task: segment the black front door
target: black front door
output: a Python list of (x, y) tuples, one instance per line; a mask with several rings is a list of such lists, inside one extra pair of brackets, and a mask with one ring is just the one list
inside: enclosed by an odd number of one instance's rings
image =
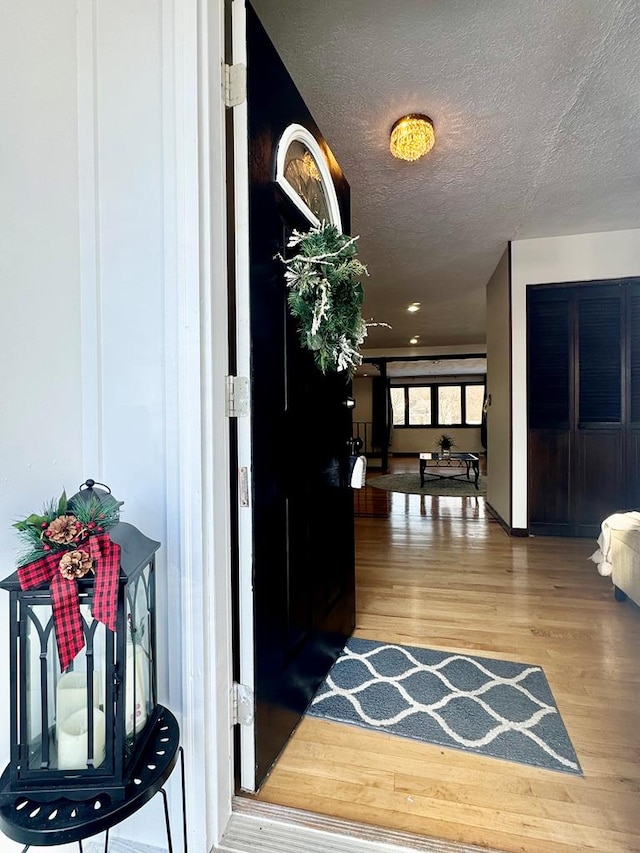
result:
[[(288, 311), (283, 266), (274, 256), (285, 251), (291, 229), (307, 230), (310, 225), (275, 183), (276, 148), (283, 131), (294, 122), (310, 130), (325, 150), (327, 146), (297, 90), (252, 9), (247, 9), (249, 145), (249, 218), (253, 491), (256, 732), (256, 786), (264, 779), (355, 624), (353, 502), (346, 471), (352, 417), (346, 403), (350, 390), (345, 374), (321, 375), (310, 353), (301, 348), (297, 328)], [(332, 171), (345, 232), (349, 227), (349, 188), (339, 168), (333, 162)]]

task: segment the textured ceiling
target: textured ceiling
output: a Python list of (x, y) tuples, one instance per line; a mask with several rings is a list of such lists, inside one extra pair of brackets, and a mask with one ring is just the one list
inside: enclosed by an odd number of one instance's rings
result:
[[(376, 348), (406, 346), (409, 338), (418, 333), (422, 346), (485, 344), (485, 286), (510, 239), (640, 227), (640, 1), (636, 0), (398, 0), (253, 0), (253, 5), (348, 178), (352, 194), (352, 233), (360, 235), (360, 257), (369, 267), (365, 315), (391, 324), (394, 329), (371, 328), (367, 344)], [(437, 144), (430, 154), (413, 164), (395, 160), (388, 151), (389, 130), (397, 117), (408, 112), (426, 112), (434, 121)], [(403, 309), (412, 301), (421, 301), (423, 310), (412, 316)]]

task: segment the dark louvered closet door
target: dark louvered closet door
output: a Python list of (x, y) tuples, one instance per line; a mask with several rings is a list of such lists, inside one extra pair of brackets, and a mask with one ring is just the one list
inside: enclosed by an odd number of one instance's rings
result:
[(576, 371), (578, 377), (576, 451), (576, 486), (574, 497), (576, 534), (588, 536), (597, 532), (602, 519), (625, 505), (624, 482), (623, 376), (622, 372), (624, 337), (622, 325), (623, 291), (622, 286), (613, 285), (602, 288), (591, 286), (577, 291), (577, 335), (578, 345)]
[(570, 305), (568, 292), (557, 289), (551, 290), (531, 289), (529, 295), (528, 351), (529, 401), (529, 513), (531, 531), (540, 534), (571, 535), (571, 517), (569, 501), (570, 464), (571, 392), (570, 353)]
[(627, 444), (628, 448), (626, 464), (628, 488), (627, 506), (636, 509), (640, 509), (640, 284), (636, 284), (629, 287), (627, 332), (629, 359), (629, 367), (628, 371), (629, 383), (630, 417)]
[(528, 288), (529, 526), (531, 533), (588, 536), (598, 536), (602, 520), (616, 511), (640, 507), (640, 280), (626, 280)]

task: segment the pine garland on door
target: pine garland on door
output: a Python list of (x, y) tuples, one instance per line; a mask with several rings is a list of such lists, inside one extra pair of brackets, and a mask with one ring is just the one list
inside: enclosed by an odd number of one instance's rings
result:
[(292, 314), (298, 321), (300, 338), (303, 346), (313, 352), (317, 364), (323, 373), (345, 371), (351, 377), (362, 360), (360, 348), (367, 335), (367, 324), (360, 313), (365, 293), (359, 277), (367, 274), (367, 269), (357, 258), (356, 237), (345, 236), (333, 225), (323, 224), (304, 233), (294, 231), (288, 243), (289, 248), (297, 247), (297, 253), (291, 258), (278, 257), (286, 266), (285, 278), (288, 289), (288, 302)]

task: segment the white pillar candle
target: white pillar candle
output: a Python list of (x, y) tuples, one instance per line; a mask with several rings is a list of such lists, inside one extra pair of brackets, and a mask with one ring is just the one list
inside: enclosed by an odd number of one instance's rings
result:
[[(72, 713), (61, 723), (57, 725), (58, 770), (82, 770), (87, 769), (88, 753), (88, 716), (86, 707)], [(105, 759), (105, 716), (101, 710), (93, 708), (93, 767), (99, 767)]]
[[(140, 733), (146, 724), (147, 718), (145, 679), (144, 680), (145, 671), (143, 661), (145, 654), (144, 648), (128, 642), (126, 656), (126, 682), (125, 699), (126, 731), (127, 735), (131, 735), (135, 726), (136, 736)], [(134, 682), (135, 684), (135, 699), (134, 696)]]
[[(74, 713), (88, 707), (87, 676), (85, 672), (69, 672), (63, 674), (58, 680), (56, 692), (56, 721), (58, 726)], [(93, 679), (94, 686), (93, 693), (93, 707), (99, 707), (99, 681), (97, 672), (93, 673)]]

